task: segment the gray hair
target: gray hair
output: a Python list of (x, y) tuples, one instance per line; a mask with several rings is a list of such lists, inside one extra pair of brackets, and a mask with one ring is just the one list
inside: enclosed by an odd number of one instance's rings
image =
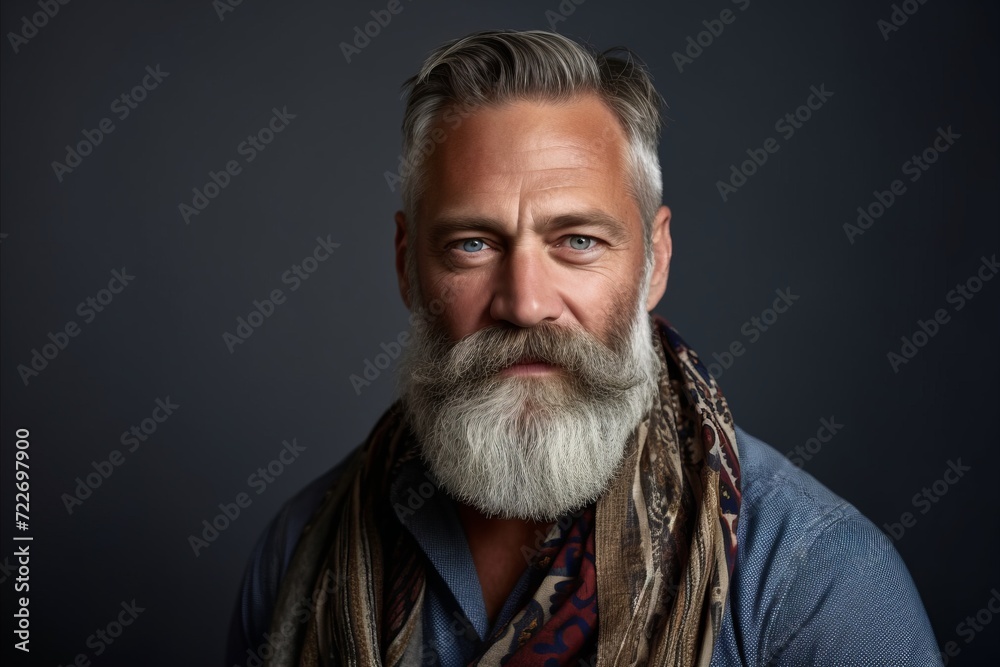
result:
[(639, 207), (647, 253), (651, 252), (650, 243), (653, 217), (661, 203), (662, 185), (658, 149), (662, 121), (660, 111), (664, 104), (643, 64), (628, 49), (611, 49), (600, 54), (554, 32), (497, 30), (479, 32), (446, 43), (434, 50), (425, 61), (417, 74), (403, 84), (408, 93), (403, 123), (403, 168), (401, 172), (403, 205), (412, 234), (417, 202), (425, 187), (422, 164), (444, 138), (439, 128), (432, 133), (440, 114), (458, 113), (464, 119), (474, 108), (527, 99), (562, 100), (581, 93), (595, 93), (607, 104), (617, 117), (628, 140), (627, 157), (631, 173), (629, 188)]

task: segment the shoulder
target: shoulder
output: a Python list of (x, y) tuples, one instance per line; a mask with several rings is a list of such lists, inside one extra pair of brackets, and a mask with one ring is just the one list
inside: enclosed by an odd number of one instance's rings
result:
[(744, 539), (754, 541), (753, 546), (794, 543), (799, 545), (823, 532), (828, 527), (844, 519), (858, 518), (868, 522), (854, 507), (827, 488), (772, 447), (737, 427), (737, 443), (741, 472), (742, 504), (740, 514), (739, 536), (741, 544), (748, 544)]
[(322, 501), (325, 493), (341, 475), (352, 457), (353, 452), (332, 468), (310, 483), (285, 503), (260, 536), (251, 554), (244, 573), (231, 623), (228, 642), (229, 663), (240, 664), (247, 658), (247, 650), (254, 652), (259, 649), (267, 630), (279, 587), (304, 527)]
[(765, 443), (737, 428), (743, 495), (738, 528), (738, 555), (730, 590), (727, 624), (720, 639), (722, 653), (736, 652), (729, 657), (756, 664), (860, 664), (874, 661), (879, 664), (938, 665), (940, 658), (926, 614), (907, 569), (889, 539), (859, 511)]

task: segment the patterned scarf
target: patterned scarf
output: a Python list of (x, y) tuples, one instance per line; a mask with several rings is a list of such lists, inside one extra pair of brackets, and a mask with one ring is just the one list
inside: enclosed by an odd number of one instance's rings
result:
[[(733, 420), (725, 399), (699, 358), (664, 319), (653, 315), (655, 347), (661, 368), (658, 394), (646, 419), (634, 430), (626, 447), (622, 470), (595, 504), (554, 525), (529, 564), (543, 578), (532, 598), (484, 643), (471, 665), (589, 665), (708, 665), (721, 623), (735, 556), (740, 494), (740, 473)], [(271, 625), (272, 654), (267, 667), (338, 665), (399, 667), (426, 664), (429, 650), (421, 635), (426, 558), (388, 505), (389, 487), (401, 465), (419, 453), (398, 401), (385, 413), (365, 443), (354, 452), (344, 474), (334, 483), (301, 537), (280, 588)]]

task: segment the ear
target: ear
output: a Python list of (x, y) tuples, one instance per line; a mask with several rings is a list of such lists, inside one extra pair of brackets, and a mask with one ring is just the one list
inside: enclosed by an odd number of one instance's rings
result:
[(647, 311), (652, 311), (659, 302), (665, 292), (672, 253), (672, 242), (670, 232), (671, 210), (666, 206), (661, 206), (656, 213), (653, 223), (652, 243), (654, 258), (654, 264), (650, 280), (650, 286), (646, 304)]
[(395, 241), (395, 252), (396, 250), (395, 263), (400, 293), (403, 301), (408, 311), (411, 307), (409, 296), (409, 286), (407, 277), (406, 262), (407, 247), (408, 241), (406, 226), (406, 219), (405, 214), (401, 211), (397, 211), (395, 215), (396, 228)]

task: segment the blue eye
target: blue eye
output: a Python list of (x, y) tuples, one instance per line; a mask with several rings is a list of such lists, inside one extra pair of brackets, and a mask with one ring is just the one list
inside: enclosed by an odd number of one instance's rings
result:
[(570, 236), (570, 247), (577, 250), (588, 250), (593, 247), (593, 244), (596, 243), (595, 239), (585, 236)]
[(480, 250), (484, 247), (484, 243), (479, 239), (466, 239), (462, 244), (462, 249), (468, 252), (474, 253)]

